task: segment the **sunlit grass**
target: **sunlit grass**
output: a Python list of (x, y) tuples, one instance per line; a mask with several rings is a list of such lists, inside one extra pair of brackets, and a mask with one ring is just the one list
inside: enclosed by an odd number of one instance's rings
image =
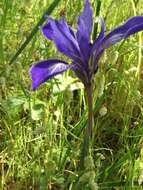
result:
[[(85, 190), (94, 189), (98, 186), (99, 189), (142, 189), (143, 173), (143, 152), (142, 148), (143, 140), (142, 136), (143, 132), (143, 109), (142, 48), (142, 32), (130, 38), (124, 43), (111, 48), (106, 52), (99, 65), (99, 69), (95, 77), (94, 102), (94, 128), (91, 154), (87, 159), (86, 169), (83, 171), (79, 171), (79, 161), (81, 144), (83, 139), (83, 131), (87, 123), (87, 110), (85, 104), (83, 86), (74, 77), (73, 73), (69, 72), (59, 76), (43, 85), (35, 92), (31, 92), (31, 83), (28, 72), (30, 65), (39, 60), (51, 57), (57, 57), (61, 56), (56, 51), (53, 45), (45, 40), (38, 31), (21, 53), (11, 65), (8, 64), (12, 58), (45, 11), (52, 1), (20, 1), (9, 1), (2, 0), (0, 3), (0, 71), (0, 81), (1, 85), (0, 94), (1, 103), (0, 108), (1, 118), (0, 137), (1, 141), (0, 148), (0, 176), (1, 180), (0, 189), (16, 190), (25, 189), (49, 190), (60, 189), (70, 190), (79, 189)], [(135, 1), (131, 0), (124, 1), (120, 0), (112, 2), (111, 0), (102, 0), (100, 14), (106, 18), (106, 28), (109, 30), (135, 14), (140, 15), (143, 13), (143, 4), (142, 0)], [(65, 15), (69, 23), (74, 26), (83, 5), (82, 1), (70, 0), (66, 1), (62, 0), (51, 15), (59, 19), (60, 15)], [(96, 1), (92, 1), (94, 7), (96, 8)]]

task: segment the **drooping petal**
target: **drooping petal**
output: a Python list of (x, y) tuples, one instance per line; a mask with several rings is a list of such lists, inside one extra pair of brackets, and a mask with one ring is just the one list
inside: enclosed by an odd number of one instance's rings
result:
[(122, 25), (116, 28), (109, 33), (98, 43), (98, 48), (97, 46), (96, 51), (93, 52), (94, 58), (94, 68), (95, 70), (96, 65), (99, 60), (105, 49), (111, 46), (124, 39), (125, 39), (131, 35), (142, 30), (143, 30), (143, 16), (136, 16), (129, 19)]
[(32, 90), (36, 90), (40, 85), (49, 79), (55, 76), (56, 75), (61, 73), (71, 68), (72, 66), (73, 65), (69, 65), (65, 62), (60, 60), (54, 59), (50, 60), (48, 60), (42, 61), (32, 66), (29, 71), (31, 77), (32, 83)]
[(143, 30), (143, 16), (137, 16), (133, 17), (129, 19), (125, 22), (126, 23), (118, 27), (112, 31), (108, 34), (107, 35), (103, 40), (101, 44), (102, 48), (105, 48), (103, 49), (110, 47), (110, 46), (115, 44), (120, 41), (127, 38), (129, 36), (133, 34), (142, 30)]
[(134, 27), (129, 30), (128, 31), (125, 36), (124, 38), (130, 37), (129, 36), (134, 34), (138, 32), (143, 30), (143, 23)]
[(75, 38), (74, 33), (70, 27), (69, 27), (63, 17), (60, 21), (58, 21), (53, 19), (49, 17), (47, 18), (49, 19), (48, 23), (41, 28), (42, 32), (47, 39), (53, 40), (59, 52), (60, 52), (72, 59), (76, 61), (81, 62), (80, 53), (80, 49), (77, 40)]
[(85, 3), (84, 9), (78, 20), (77, 31), (77, 37), (78, 43), (80, 47), (83, 57), (84, 60), (85, 58), (85, 62), (87, 62), (89, 58), (90, 48), (89, 44), (90, 40), (90, 35), (92, 30), (93, 20), (92, 15), (93, 15), (89, 0), (86, 0)]

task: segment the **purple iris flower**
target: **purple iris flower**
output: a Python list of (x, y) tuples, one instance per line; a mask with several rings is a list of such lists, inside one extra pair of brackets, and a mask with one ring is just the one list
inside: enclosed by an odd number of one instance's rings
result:
[(106, 49), (120, 41), (126, 39), (131, 35), (143, 30), (143, 16), (136, 16), (129, 19), (122, 25), (114, 29), (106, 35), (105, 32), (104, 20), (100, 17), (98, 21), (101, 27), (100, 32), (96, 40), (92, 44), (90, 41), (90, 37), (92, 32), (93, 24), (93, 13), (90, 4), (89, 0), (85, 0), (84, 10), (81, 14), (78, 19), (77, 26), (77, 32), (75, 33), (62, 17), (59, 21), (51, 18), (47, 16), (48, 22), (44, 26), (40, 28), (44, 36), (49, 40), (53, 41), (58, 51), (66, 56), (71, 59), (71, 63), (69, 65), (66, 61), (57, 59), (52, 59), (41, 61), (34, 65), (30, 69), (30, 74), (32, 81), (32, 90), (36, 90), (40, 85), (53, 77), (70, 69), (74, 71), (76, 75), (84, 85), (85, 89), (85, 94), (87, 102), (88, 112), (88, 126), (85, 135), (83, 143), (83, 147), (81, 150), (81, 157), (80, 161), (81, 169), (84, 164), (84, 159), (87, 155), (89, 150), (90, 144), (89, 138), (92, 137), (93, 115), (92, 88), (93, 84), (93, 77), (96, 71), (98, 62), (100, 58)]
[(105, 49), (115, 44), (120, 41), (125, 39), (131, 35), (142, 30), (143, 30), (143, 16), (136, 16), (129, 19), (122, 25), (114, 29), (106, 35), (105, 34), (104, 20), (100, 17), (99, 19), (99, 23), (101, 26), (101, 30), (96, 40), (91, 44), (90, 39), (91, 34), (93, 25), (93, 13), (90, 4), (89, 0), (85, 0), (84, 10), (78, 19), (77, 26), (77, 32), (75, 33), (70, 26), (69, 27), (64, 18), (62, 18), (58, 21), (48, 17), (48, 22), (42, 27), (40, 27), (43, 34), (47, 39), (53, 41), (58, 51), (62, 53), (71, 59), (71, 65), (62, 60), (56, 59), (52, 59), (41, 61), (34, 65), (30, 69), (30, 74), (32, 81), (32, 90), (35, 90), (43, 83), (54, 76), (70, 69), (74, 71), (77, 76), (84, 85), (86, 87), (91, 85), (93, 75), (95, 74), (97, 64), (99, 60)]

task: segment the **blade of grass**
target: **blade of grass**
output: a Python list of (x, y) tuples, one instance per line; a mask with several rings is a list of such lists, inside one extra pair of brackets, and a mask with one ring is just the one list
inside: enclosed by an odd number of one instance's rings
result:
[(9, 2), (7, 1), (4, 2), (2, 2), (2, 6), (1, 11), (2, 9), (3, 14), (0, 15), (0, 27), (1, 25), (0, 32), (0, 58), (3, 63), (4, 59), (4, 45), (3, 44), (4, 40), (4, 36), (3, 31), (4, 31), (7, 19), (7, 17), (8, 9), (12, 8), (9, 6)]
[[(119, 188), (123, 188), (124, 190), (126, 182), (127, 181), (118, 181), (114, 182), (110, 182), (100, 183), (98, 186), (98, 188), (103, 190), (104, 189), (115, 188), (115, 187)], [(138, 182), (136, 181), (134, 185), (134, 188), (139, 190), (143, 187), (139, 187), (138, 185)], [(133, 187), (129, 186), (127, 188), (131, 189)]]
[[(96, 0), (96, 16), (97, 18), (100, 14), (101, 4), (101, 0)], [(99, 23), (94, 23), (93, 36), (93, 42), (95, 40), (97, 36), (98, 24)]]
[[(138, 57), (138, 62), (136, 74), (136, 77), (139, 81), (140, 77), (140, 72), (142, 60), (142, 48), (141, 47), (139, 48)], [(135, 17), (137, 14), (137, 9), (136, 8), (138, 1), (136, 2), (133, 0), (131, 0), (132, 6), (134, 13)], [(142, 45), (142, 34), (141, 33), (137, 34), (139, 35), (139, 43), (138, 41), (139, 45), (140, 46)]]
[(14, 55), (10, 61), (9, 65), (10, 64), (11, 65), (17, 58), (26, 47), (32, 39), (34, 35), (35, 35), (38, 30), (38, 26), (42, 25), (46, 19), (45, 16), (46, 14), (49, 15), (51, 14), (60, 1), (61, 0), (54, 0), (53, 2), (44, 13), (42, 17), (34, 28), (28, 36), (27, 38), (20, 47)]
[(113, 5), (115, 1), (113, 0), (112, 0), (107, 8), (107, 10), (105, 14), (105, 15), (104, 19), (105, 23), (108, 16), (109, 12), (110, 14), (110, 10), (111, 10)]

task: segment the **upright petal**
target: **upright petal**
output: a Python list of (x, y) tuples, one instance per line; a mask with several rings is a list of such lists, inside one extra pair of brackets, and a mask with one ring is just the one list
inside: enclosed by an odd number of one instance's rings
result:
[(104, 51), (104, 49), (100, 49), (99, 51), (95, 51), (93, 54), (93, 67), (92, 74), (94, 74), (96, 72), (97, 64)]
[(77, 41), (74, 36), (74, 32), (72, 30), (67, 24), (63, 18), (59, 21), (53, 19), (48, 17), (49, 20), (48, 23), (41, 28), (43, 35), (47, 38), (54, 41), (52, 42), (56, 43), (55, 44), (58, 50), (59, 51), (67, 56), (72, 59), (76, 61), (81, 62), (80, 53), (80, 49)]
[(43, 27), (39, 27), (45, 37), (50, 40), (53, 40), (53, 32), (50, 22), (46, 23)]
[(102, 17), (100, 17), (99, 16), (98, 21), (101, 27), (101, 30), (97, 38), (94, 42), (92, 46), (92, 52), (96, 50), (98, 47), (101, 41), (104, 37), (105, 28), (104, 23), (104, 21)]
[(100, 43), (101, 43), (104, 37), (105, 28), (104, 23), (104, 21), (102, 17), (99, 17), (98, 21), (101, 27), (101, 30), (97, 38), (93, 44), (92, 47), (91, 52), (91, 56), (93, 57), (91, 57), (93, 62), (92, 69), (91, 68), (93, 75), (96, 70), (97, 63), (101, 56), (103, 52), (103, 50), (98, 47), (100, 47)]
[(42, 61), (32, 66), (29, 71), (32, 81), (32, 90), (36, 90), (40, 85), (49, 79), (55, 76), (56, 75), (61, 73), (71, 68), (72, 66), (73, 65), (69, 65), (65, 62), (60, 60), (54, 59), (50, 60), (48, 60)]
[(92, 29), (93, 21), (92, 14), (93, 16), (92, 10), (90, 5), (89, 0), (86, 0), (85, 3), (84, 9), (78, 20), (77, 33), (77, 39), (82, 53), (83, 57), (85, 60), (87, 62), (89, 58), (90, 48), (89, 44), (90, 40), (90, 36)]

